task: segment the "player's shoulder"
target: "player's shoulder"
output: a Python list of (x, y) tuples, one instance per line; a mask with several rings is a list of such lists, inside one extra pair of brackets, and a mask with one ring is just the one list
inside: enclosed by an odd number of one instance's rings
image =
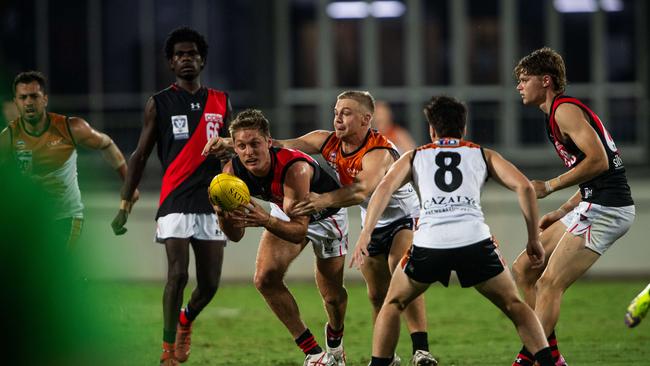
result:
[(178, 94), (180, 90), (179, 89), (175, 84), (171, 84), (171, 85), (152, 94), (150, 99), (157, 99), (161, 97), (169, 96), (171, 95)]

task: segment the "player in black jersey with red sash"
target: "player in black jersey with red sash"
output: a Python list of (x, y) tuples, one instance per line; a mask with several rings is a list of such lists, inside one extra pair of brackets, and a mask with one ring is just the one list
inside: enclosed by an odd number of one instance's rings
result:
[[(231, 109), (227, 94), (201, 85), (200, 74), (205, 64), (207, 55), (207, 45), (202, 35), (190, 28), (180, 28), (170, 32), (165, 45), (165, 51), (171, 69), (176, 77), (176, 82), (149, 99), (145, 107), (144, 121), (138, 145), (131, 158), (126, 180), (121, 193), (122, 201), (119, 212), (112, 224), (115, 234), (120, 235), (126, 232), (125, 224), (131, 207), (129, 203), (133, 193), (140, 181), (148, 158), (155, 144), (164, 173), (157, 216), (157, 241), (164, 244), (168, 261), (167, 281), (163, 297), (164, 326), (161, 365), (176, 365), (189, 357), (191, 328), (192, 322), (214, 296), (219, 284), (226, 236), (219, 229), (213, 209), (208, 200), (207, 189), (213, 176), (221, 170), (220, 160), (214, 156), (206, 157), (201, 155), (202, 148), (210, 138), (225, 131), (224, 124), (230, 119)], [(181, 309), (184, 289), (188, 280), (189, 248), (190, 243), (194, 250), (196, 262), (197, 286), (185, 308)]]
[[(307, 154), (291, 149), (272, 147), (268, 121), (259, 110), (247, 110), (240, 113), (229, 126), (236, 155), (224, 168), (224, 172), (236, 175), (245, 181), (249, 188), (251, 195), (271, 203), (271, 213), (252, 201), (247, 210), (223, 211), (215, 206), (222, 229), (231, 240), (238, 241), (243, 237), (246, 227), (265, 227), (260, 241), (256, 263), (255, 285), (275, 314), (286, 327), (305, 355), (304, 365), (345, 366), (345, 357), (341, 340), (348, 295), (343, 285), (343, 270), (348, 241), (346, 210), (326, 208), (309, 216), (289, 216), (284, 212), (289, 212), (296, 203), (311, 192), (324, 193), (340, 188), (338, 181), (323, 170), (319, 164)], [(316, 279), (325, 307), (331, 328), (340, 330), (337, 344), (323, 351), (301, 318), (297, 304), (283, 280), (288, 267), (310, 241), (316, 256)]]
[[(548, 337), (557, 365), (567, 365), (558, 349), (554, 329), (558, 321), (562, 296), (565, 290), (593, 265), (608, 248), (630, 228), (635, 216), (635, 209), (620, 153), (610, 135), (597, 115), (578, 99), (564, 95), (566, 83), (565, 65), (561, 55), (546, 46), (521, 59), (513, 71), (518, 81), (517, 88), (524, 104), (538, 106), (547, 116), (546, 129), (550, 140), (569, 171), (548, 181), (532, 181), (539, 199), (558, 190), (576, 185), (580, 188), (569, 200), (558, 209), (547, 214), (540, 219), (541, 239), (549, 260), (544, 268), (532, 269), (525, 253), (521, 254), (512, 266), (518, 285), (523, 291), (527, 302), (534, 307)], [(534, 361), (524, 347), (513, 365), (532, 365)]]

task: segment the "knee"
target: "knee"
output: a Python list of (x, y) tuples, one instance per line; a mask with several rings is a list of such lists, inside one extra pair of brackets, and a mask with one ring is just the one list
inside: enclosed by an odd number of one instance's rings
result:
[(539, 279), (536, 284), (536, 289), (538, 293), (544, 293), (563, 292), (565, 288), (561, 282), (557, 278), (546, 275), (542, 275)]
[(200, 290), (201, 294), (205, 294), (206, 296), (213, 297), (214, 295), (217, 291), (219, 287), (219, 281), (217, 280), (211, 280), (206, 283), (202, 283), (200, 286)]
[(528, 287), (533, 286), (536, 280), (535, 276), (530, 273), (528, 266), (527, 259), (517, 258), (514, 262), (512, 266), (512, 274), (516, 283), (520, 287)]
[(399, 312), (403, 312), (409, 304), (402, 299), (395, 297), (391, 297), (393, 298), (387, 298), (384, 305), (387, 309), (393, 308), (399, 311)]
[(264, 270), (262, 271), (256, 271), (254, 278), (254, 283), (256, 288), (260, 293), (264, 294), (269, 292), (278, 287), (282, 282), (283, 274), (278, 271), (272, 270)]
[(323, 301), (327, 306), (334, 307), (338, 307), (347, 303), (347, 298), (348, 298), (346, 289), (342, 286), (337, 289), (330, 289), (322, 294)]
[(384, 302), (386, 296), (385, 292), (374, 289), (369, 289), (368, 292), (368, 297), (371, 304), (375, 309), (380, 309), (382, 306)]
[(170, 271), (168, 274), (167, 280), (167, 284), (168, 286), (177, 287), (183, 287), (187, 284), (189, 276), (188, 275), (187, 271)]

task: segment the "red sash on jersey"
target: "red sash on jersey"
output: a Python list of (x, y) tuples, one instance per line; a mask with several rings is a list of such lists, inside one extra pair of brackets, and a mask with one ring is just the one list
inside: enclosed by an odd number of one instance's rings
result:
[(225, 94), (212, 89), (208, 89), (208, 96), (202, 117), (194, 132), (183, 148), (172, 162), (168, 166), (162, 179), (162, 184), (159, 203), (160, 206), (172, 191), (176, 188), (186, 179), (205, 161), (206, 157), (200, 154), (207, 142), (206, 113), (218, 113), (224, 115), (227, 101)]

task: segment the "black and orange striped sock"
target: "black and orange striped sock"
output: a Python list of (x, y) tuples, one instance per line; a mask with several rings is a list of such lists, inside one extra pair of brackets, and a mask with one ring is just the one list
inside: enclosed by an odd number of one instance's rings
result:
[(309, 329), (306, 329), (299, 337), (295, 339), (296, 343), (306, 355), (311, 354), (317, 354), (322, 352), (322, 348), (320, 347), (312, 334)]
[(533, 366), (535, 361), (535, 359), (531, 352), (527, 350), (527, 349), (524, 345), (520, 351), (512, 365), (513, 366)]
[(551, 353), (553, 358), (554, 363), (555, 362), (559, 361), (560, 355), (560, 351), (559, 351), (557, 339), (554, 331), (552, 331), (552, 332), (547, 339), (549, 344), (549, 348), (551, 349)]
[(342, 326), (340, 330), (334, 330), (328, 323), (326, 327), (326, 333), (327, 343), (328, 347), (333, 348), (339, 347), (341, 343), (344, 331), (344, 326), (343, 328)]

